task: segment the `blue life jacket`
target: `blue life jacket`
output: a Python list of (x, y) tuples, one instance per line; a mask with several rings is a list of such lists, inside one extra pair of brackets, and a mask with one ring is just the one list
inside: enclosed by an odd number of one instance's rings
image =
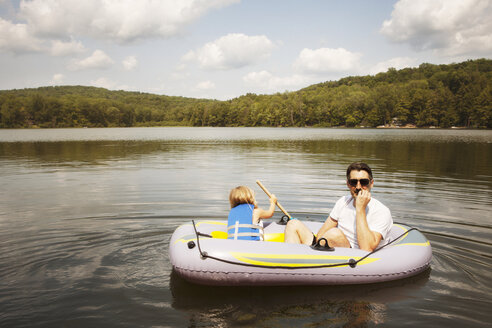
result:
[(262, 234), (262, 227), (257, 225), (253, 225), (253, 215), (254, 205), (250, 204), (240, 204), (230, 210), (228, 218), (227, 230), (228, 234), (228, 239), (249, 240), (254, 240), (258, 241), (262, 239), (260, 239), (260, 230)]

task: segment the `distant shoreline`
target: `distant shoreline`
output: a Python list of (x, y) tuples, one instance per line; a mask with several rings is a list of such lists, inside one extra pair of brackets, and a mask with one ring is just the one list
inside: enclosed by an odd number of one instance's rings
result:
[(127, 129), (138, 128), (278, 128), (280, 129), (285, 128), (290, 129), (294, 128), (307, 129), (352, 129), (356, 130), (367, 129), (392, 129), (399, 130), (397, 129), (412, 130), (426, 130), (430, 129), (443, 130), (491, 130), (490, 128), (478, 127), (465, 127), (455, 126), (443, 128), (444, 127), (428, 126), (419, 127), (415, 126), (382, 126), (372, 127), (358, 126), (354, 127), (338, 126), (327, 127), (319, 126), (278, 126), (274, 127), (270, 126), (223, 126), (219, 127), (215, 126), (196, 126), (174, 125), (154, 125), (152, 126), (129, 126), (131, 127), (123, 126), (99, 127), (95, 126), (89, 127), (90, 126), (68, 127), (41, 127), (37, 126), (4, 128), (0, 127), (0, 130), (46, 130), (69, 129), (108, 129), (123, 128)]
[(226, 101), (158, 95), (137, 92), (117, 91), (85, 86), (58, 86), (16, 90), (0, 90), (0, 128), (55, 128), (78, 127), (210, 126), (219, 127), (252, 126), (285, 127), (325, 127), (424, 128), (492, 128), (492, 59), (479, 59), (456, 64), (443, 65), (421, 64), (418, 68), (392, 69), (374, 76), (354, 76), (312, 85), (300, 90), (266, 95), (248, 94)]

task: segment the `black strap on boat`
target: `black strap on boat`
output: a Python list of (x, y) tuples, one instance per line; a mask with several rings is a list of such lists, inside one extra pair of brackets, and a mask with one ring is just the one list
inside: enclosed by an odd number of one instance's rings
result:
[(279, 221), (278, 220), (277, 224), (282, 225), (286, 225), (289, 220), (291, 220), (287, 215), (283, 215)]
[[(336, 250), (332, 247), (330, 247), (326, 238), (320, 238), (315, 244), (310, 246), (313, 250), (322, 251), (333, 251)], [(325, 242), (322, 246), (321, 241), (323, 241), (324, 239)]]
[(213, 238), (212, 235), (207, 234), (199, 232), (195, 232), (200, 236), (205, 236), (203, 237)]
[(416, 228), (411, 228), (400, 235), (393, 240), (386, 244), (376, 249), (357, 260), (353, 259), (353, 258), (346, 262), (309, 266), (298, 266), (294, 267), (282, 266), (272, 266), (253, 264), (237, 262), (224, 259), (209, 255), (208, 253), (201, 250), (200, 241), (199, 236), (210, 236), (197, 231), (196, 226), (194, 220), (192, 220), (193, 225), (194, 229), (197, 239), (197, 244), (200, 255), (202, 259), (210, 258), (225, 263), (243, 266), (252, 267), (256, 267), (276, 269), (292, 269), (290, 270), (299, 269), (324, 268), (327, 267), (335, 267), (348, 265), (352, 268), (355, 268), (359, 262), (363, 261), (363, 260), (379, 251), (385, 247), (390, 245), (408, 233), (413, 230), (419, 230)]

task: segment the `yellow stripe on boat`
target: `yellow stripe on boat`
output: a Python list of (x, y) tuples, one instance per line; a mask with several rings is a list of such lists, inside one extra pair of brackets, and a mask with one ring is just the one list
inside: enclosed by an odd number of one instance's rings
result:
[(212, 238), (217, 239), (227, 239), (228, 235), (227, 232), (221, 231), (212, 231), (211, 234)]
[(264, 235), (265, 241), (274, 242), (284, 242), (284, 233), (268, 233)]
[(399, 239), (401, 240), (407, 237), (408, 235), (408, 230), (410, 229), (408, 229), (403, 226), (399, 224), (395, 224), (393, 225), (399, 227), (405, 232), (407, 232)]
[[(361, 257), (340, 256), (318, 255), (287, 254), (284, 255), (280, 254), (257, 254), (249, 253), (231, 252), (230, 254), (239, 261), (246, 263), (255, 265), (268, 266), (293, 267), (302, 267), (309, 266), (316, 267), (326, 265), (330, 265), (342, 263), (346, 263), (351, 259), (358, 261)], [(366, 258), (356, 265), (361, 265), (368, 264), (379, 260), (379, 258)], [(346, 264), (339, 266), (345, 266)]]
[(397, 244), (394, 246), (404, 246), (408, 245), (419, 246), (430, 246), (430, 242), (428, 241), (427, 241), (423, 243), (411, 243)]
[(174, 244), (177, 244), (179, 242), (186, 243), (190, 241), (196, 241), (196, 237), (192, 237), (194, 238), (187, 239), (181, 238), (175, 241)]
[(398, 224), (394, 224), (394, 225), (399, 227), (405, 231), (407, 232), (398, 240), (399, 241), (392, 246), (406, 246), (410, 245), (415, 246), (430, 246), (430, 242), (427, 240), (424, 242), (403, 242), (409, 235), (410, 231), (407, 231), (410, 229), (408, 229), (403, 226)]

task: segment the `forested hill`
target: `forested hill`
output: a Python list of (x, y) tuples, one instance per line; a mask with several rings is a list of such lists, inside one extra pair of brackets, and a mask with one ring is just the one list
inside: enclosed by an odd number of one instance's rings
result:
[(449, 127), (454, 126), (486, 128), (492, 128), (492, 60), (481, 59), (446, 65), (421, 64), (418, 68), (392, 69), (374, 76), (361, 76), (349, 77), (336, 81), (317, 84), (298, 91), (264, 95), (249, 94), (227, 101), (223, 101), (163, 96), (137, 92), (111, 91), (102, 88), (75, 86), (45, 87), (34, 89), (10, 90), (0, 91), (0, 127), (7, 128), (32, 127), (77, 127), (138, 126), (167, 126), (171, 125), (194, 126), (360, 126), (368, 127), (397, 125)]

